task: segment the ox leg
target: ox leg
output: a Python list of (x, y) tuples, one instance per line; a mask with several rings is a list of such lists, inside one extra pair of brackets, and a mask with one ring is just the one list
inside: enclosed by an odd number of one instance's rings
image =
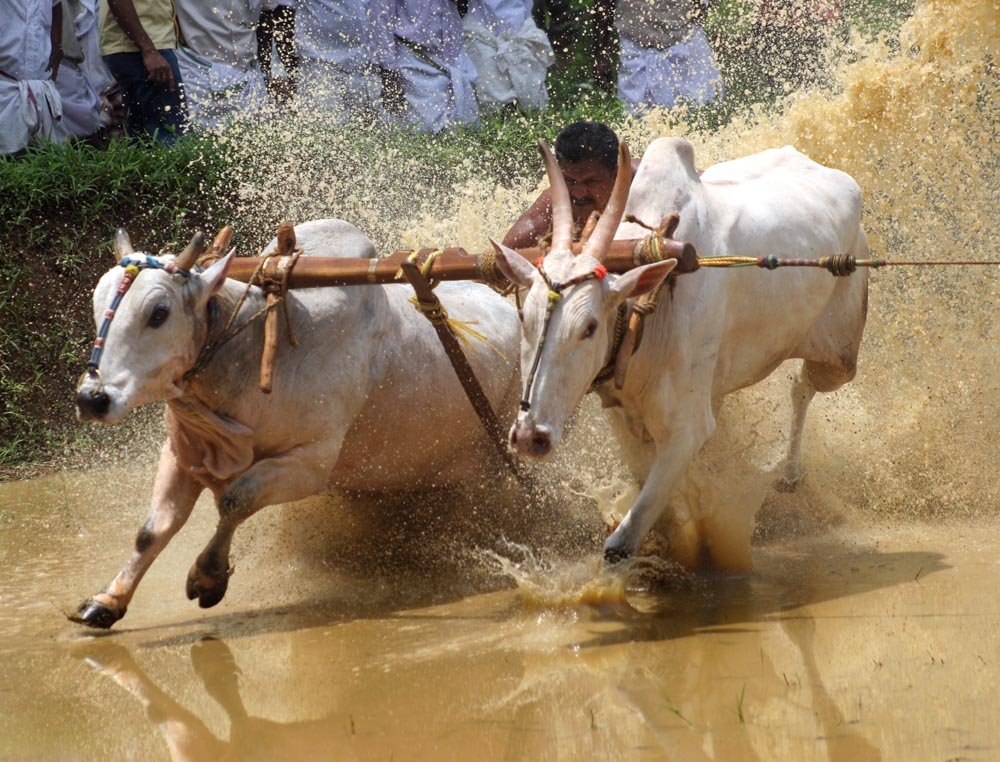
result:
[(189, 599), (198, 598), (201, 608), (209, 608), (220, 602), (225, 594), (231, 572), (229, 557), (232, 538), (237, 527), (267, 505), (296, 501), (325, 491), (334, 459), (318, 457), (300, 449), (283, 455), (260, 461), (231, 483), (218, 499), (219, 521), (215, 534), (192, 567), (188, 576), (186, 590)]
[(804, 472), (801, 462), (801, 443), (808, 406), (817, 392), (827, 393), (835, 391), (855, 377), (856, 365), (854, 358), (847, 360), (840, 358), (831, 362), (806, 359), (792, 389), (793, 415), (792, 428), (783, 476), (776, 484), (777, 490), (785, 492), (793, 492), (802, 480)]
[[(709, 414), (706, 419), (707, 426), (699, 426), (688, 421), (686, 425), (676, 420), (664, 429), (672, 433), (666, 441), (657, 443), (655, 456), (637, 499), (616, 530), (609, 536), (604, 545), (604, 558), (607, 563), (614, 563), (634, 555), (644, 538), (666, 508), (670, 498), (693, 458), (714, 430), (714, 419)], [(687, 525), (693, 517), (676, 517), (679, 524)]]
[(93, 627), (107, 629), (124, 616), (128, 605), (140, 581), (157, 557), (188, 519), (203, 486), (187, 473), (181, 470), (168, 439), (163, 446), (156, 476), (150, 513), (137, 534), (134, 552), (126, 564), (105, 589), (84, 601), (69, 619)]
[(775, 486), (779, 491), (788, 492), (794, 491), (802, 480), (804, 474), (801, 462), (801, 446), (804, 427), (808, 407), (817, 391), (810, 378), (804, 363), (792, 387), (791, 393), (793, 409), (791, 431), (788, 450), (784, 467), (784, 474)]

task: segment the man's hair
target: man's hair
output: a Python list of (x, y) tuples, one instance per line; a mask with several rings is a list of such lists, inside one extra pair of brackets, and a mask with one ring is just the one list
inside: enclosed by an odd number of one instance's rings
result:
[(555, 140), (555, 155), (558, 161), (572, 163), (587, 160), (597, 160), (611, 172), (615, 172), (617, 168), (619, 141), (617, 135), (606, 125), (599, 122), (582, 120), (570, 124), (561, 131)]

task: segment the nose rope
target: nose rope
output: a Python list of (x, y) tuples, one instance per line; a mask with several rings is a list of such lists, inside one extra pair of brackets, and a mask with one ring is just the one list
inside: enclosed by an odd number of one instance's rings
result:
[[(111, 322), (115, 315), (124, 296), (140, 272), (145, 269), (161, 269), (172, 275), (180, 275), (187, 279), (191, 271), (178, 268), (171, 262), (164, 262), (150, 255), (138, 256), (130, 255), (122, 258), (118, 265), (124, 269), (124, 274), (108, 308), (104, 311), (104, 317), (94, 342), (84, 373), (81, 377), (80, 382), (86, 377), (95, 378), (100, 382), (99, 366)], [(96, 395), (100, 390), (100, 386), (92, 393)]]
[(535, 263), (538, 272), (548, 288), (546, 310), (539, 339), (519, 406), (522, 412), (527, 412), (531, 409), (530, 397), (546, 338), (551, 318), (557, 304), (562, 298), (562, 292), (571, 287), (590, 280), (603, 280), (607, 275), (607, 271), (604, 265), (598, 264), (590, 271), (563, 283), (552, 283), (543, 269), (543, 260), (541, 256)]

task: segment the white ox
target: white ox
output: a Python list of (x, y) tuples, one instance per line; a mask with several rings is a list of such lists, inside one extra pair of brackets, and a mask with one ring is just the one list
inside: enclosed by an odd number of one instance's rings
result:
[[(387, 491), (450, 485), (473, 477), (498, 459), (428, 321), (407, 301), (412, 289), (402, 285), (301, 289), (287, 292), (296, 348), (282, 340), (276, 359), (273, 394), (264, 395), (256, 384), (263, 337), (262, 320), (222, 346), (204, 369), (189, 381), (182, 379), (208, 338), (217, 337), (246, 287), (226, 277), (232, 255), (187, 278), (158, 269), (141, 270), (111, 323), (98, 375), (84, 375), (76, 393), (80, 419), (114, 423), (138, 405), (166, 399), (167, 438), (161, 450), (150, 514), (138, 534), (134, 554), (106, 588), (81, 604), (73, 619), (95, 627), (109, 627), (123, 615), (145, 571), (187, 519), (201, 491), (207, 487), (214, 493), (220, 517), (216, 533), (193, 565), (187, 580), (187, 596), (206, 608), (220, 602), (228, 585), (230, 544), (236, 527), (264, 506), (298, 500), (334, 488)], [(512, 412), (517, 392), (517, 319), (515, 309), (485, 285), (445, 282), (436, 291), (452, 317), (472, 322), (498, 352), (485, 348), (467, 354), (497, 414)], [(368, 238), (347, 222), (320, 220), (297, 225), (294, 233), (306, 256), (374, 257), (374, 248)], [(99, 326), (124, 273), (120, 266), (103, 275), (94, 292), (95, 317)], [(241, 323), (263, 306), (264, 295), (255, 287), (238, 315)], [(133, 253), (126, 235), (120, 233), (115, 246), (119, 257)]]
[[(711, 167), (699, 177), (690, 142), (668, 137), (650, 144), (629, 191), (630, 164), (626, 147), (622, 146), (615, 192), (585, 251), (575, 258), (569, 251), (572, 219), (562, 174), (544, 146), (553, 195), (554, 243), (540, 270), (512, 250), (499, 247), (498, 261), (508, 278), (530, 289), (525, 302), (521, 358), (526, 400), (511, 433), (511, 449), (523, 456), (543, 458), (560, 442), (564, 424), (611, 355), (617, 308), (659, 285), (676, 264), (672, 259), (602, 279), (590, 277), (613, 237), (634, 238), (643, 233), (633, 222), (619, 225), (623, 211), (650, 225), (676, 211), (680, 220), (675, 237), (693, 243), (700, 256), (727, 255), (809, 258), (841, 254), (863, 257), (868, 248), (861, 224), (861, 191), (854, 180), (842, 172), (821, 166), (788, 146)], [(703, 268), (664, 285), (656, 312), (646, 320), (643, 340), (630, 365), (621, 391), (609, 381), (597, 387), (631, 472), (642, 487), (637, 499), (603, 547), (606, 561), (631, 556), (667, 506), (693, 458), (714, 432), (716, 411), (723, 395), (761, 381), (789, 357), (805, 360), (793, 389), (794, 414), (784, 479), (793, 486), (801, 479), (800, 444), (807, 406), (816, 392), (831, 392), (853, 378), (867, 312), (867, 272), (836, 278), (817, 268), (790, 268), (769, 272), (756, 268), (729, 270)], [(738, 539), (722, 517), (692, 515), (679, 510), (667, 521), (671, 556), (691, 569), (706, 561), (733, 572), (750, 568), (749, 529)], [(585, 278), (553, 298), (544, 278), (556, 286)], [(548, 300), (555, 306), (540, 347)], [(538, 367), (531, 384), (532, 363), (537, 354)]]

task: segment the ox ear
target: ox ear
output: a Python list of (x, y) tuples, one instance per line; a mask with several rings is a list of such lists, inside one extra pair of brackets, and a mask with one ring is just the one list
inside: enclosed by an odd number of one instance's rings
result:
[(620, 302), (626, 299), (640, 296), (651, 291), (659, 285), (664, 279), (677, 265), (677, 259), (668, 259), (663, 261), (650, 264), (633, 269), (623, 274), (610, 284), (610, 289), (616, 303)]
[(496, 254), (496, 265), (506, 278), (512, 283), (521, 287), (530, 287), (537, 272), (536, 267), (518, 252), (489, 238)]
[(200, 276), (207, 288), (207, 295), (212, 296), (219, 292), (227, 277), (231, 263), (236, 251), (234, 246), (225, 257), (217, 260)]

